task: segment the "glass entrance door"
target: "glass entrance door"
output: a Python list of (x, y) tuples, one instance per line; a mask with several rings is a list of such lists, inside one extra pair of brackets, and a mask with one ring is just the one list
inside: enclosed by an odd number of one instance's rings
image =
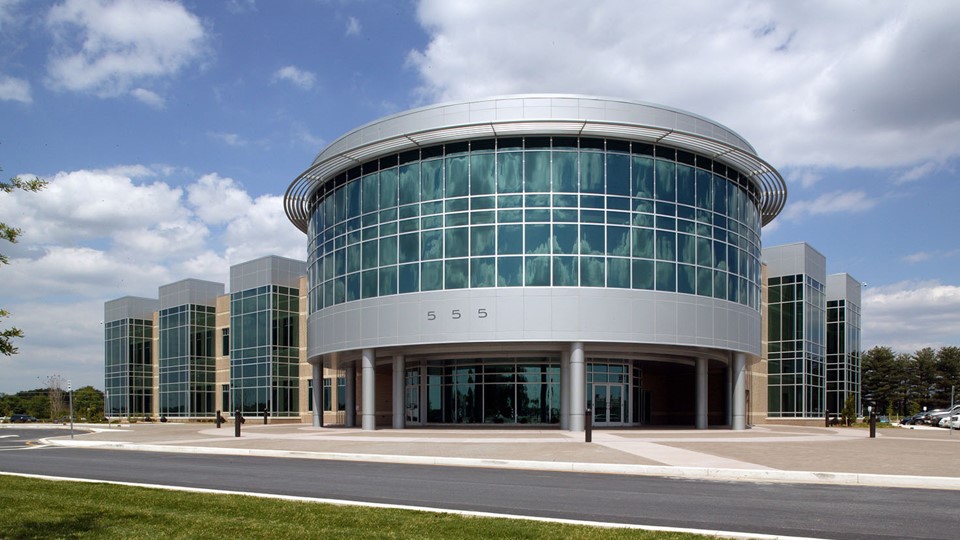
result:
[(615, 425), (621, 425), (625, 422), (624, 395), (624, 389), (622, 384), (600, 383), (601, 384), (593, 383), (593, 419), (594, 425), (602, 425), (606, 426)]
[(588, 406), (592, 408), (593, 424), (599, 427), (620, 426), (630, 424), (630, 396), (629, 392), (630, 366), (625, 363), (616, 363), (611, 360), (604, 359), (600, 361), (596, 360), (588, 363), (587, 374), (587, 392)]

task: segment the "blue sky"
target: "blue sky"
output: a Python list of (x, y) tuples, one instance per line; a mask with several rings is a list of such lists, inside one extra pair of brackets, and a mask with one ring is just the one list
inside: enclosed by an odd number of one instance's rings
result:
[(677, 107), (719, 121), (745, 137), (788, 180), (789, 196), (785, 212), (762, 233), (765, 246), (805, 240), (827, 256), (829, 272), (848, 272), (868, 285), (864, 296), (864, 345), (886, 344), (906, 353), (924, 346), (960, 345), (960, 245), (956, 204), (960, 191), (960, 33), (960, 3), (950, 1), (714, 2), (383, 1), (55, 1), (0, 0), (0, 161), (5, 177), (39, 175), (51, 182), (43, 193), (0, 195), (1, 220), (24, 228), (20, 243), (0, 245), (12, 264), (0, 269), (0, 304), (14, 314), (2, 322), (25, 330), (16, 357), (0, 357), (0, 393), (38, 387), (51, 374), (102, 388), (102, 302), (125, 295), (156, 296), (159, 285), (190, 277), (228, 282), (228, 266), (269, 253), (305, 258), (306, 238), (287, 221), (280, 206), (284, 190), (324, 146), (354, 127), (404, 109), (442, 101), (527, 92), (579, 93), (629, 98)]

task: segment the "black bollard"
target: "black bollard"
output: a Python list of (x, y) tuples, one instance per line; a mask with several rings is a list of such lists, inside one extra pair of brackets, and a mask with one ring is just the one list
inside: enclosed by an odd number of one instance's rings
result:
[(235, 437), (241, 437), (241, 424), (243, 423), (243, 419), (239, 407), (235, 411)]
[(876, 438), (876, 424), (877, 416), (875, 412), (871, 412), (869, 420), (869, 438)]
[(585, 412), (585, 443), (592, 443), (592, 410), (588, 407)]
[(263, 409), (263, 424), (266, 425), (268, 424), (269, 410), (266, 406)]
[(221, 411), (217, 409), (216, 414), (216, 428), (220, 429), (222, 420)]
[(830, 413), (828, 408), (825, 412), (825, 427), (830, 427)]

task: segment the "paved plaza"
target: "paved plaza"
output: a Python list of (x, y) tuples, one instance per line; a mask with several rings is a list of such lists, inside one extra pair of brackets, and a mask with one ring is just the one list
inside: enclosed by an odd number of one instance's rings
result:
[(960, 489), (960, 432), (926, 427), (877, 429), (877, 438), (870, 438), (867, 429), (802, 427), (769, 425), (755, 426), (743, 431), (672, 429), (594, 430), (590, 444), (584, 441), (584, 434), (552, 429), (463, 429), (441, 428), (366, 431), (337, 427), (318, 428), (302, 424), (262, 424), (253, 419), (244, 425), (238, 439), (231, 422), (219, 429), (208, 423), (142, 423), (113, 427), (95, 426), (95, 432), (46, 440), (55, 445), (180, 452), (430, 464), (638, 474), (753, 481), (810, 482)]

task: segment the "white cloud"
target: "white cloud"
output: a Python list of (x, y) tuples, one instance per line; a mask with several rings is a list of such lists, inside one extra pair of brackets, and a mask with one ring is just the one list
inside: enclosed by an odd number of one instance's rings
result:
[(47, 17), (47, 25), (53, 35), (55, 44), (47, 64), (49, 84), (54, 88), (93, 93), (102, 97), (115, 97), (125, 93), (141, 81), (172, 76), (207, 53), (207, 37), (200, 19), (178, 3), (162, 0), (68, 0), (51, 8)]
[(347, 21), (345, 35), (350, 36), (355, 36), (361, 34), (361, 25), (358, 19), (352, 16), (350, 16)]
[(929, 161), (912, 167), (898, 176), (894, 181), (899, 184), (913, 182), (924, 178), (937, 171), (941, 167), (937, 162)]
[(272, 76), (272, 82), (285, 81), (289, 82), (302, 89), (306, 90), (310, 89), (314, 86), (316, 78), (314, 74), (308, 71), (300, 69), (291, 65), (278, 69)]
[(874, 207), (879, 202), (862, 191), (836, 191), (823, 194), (811, 200), (789, 200), (779, 219), (784, 220), (798, 220), (808, 216), (842, 213), (856, 213), (865, 211)]
[(17, 342), (21, 353), (14, 359), (0, 358), (0, 371), (14, 374), (0, 379), (0, 392), (31, 387), (33, 378), (58, 373), (74, 380), (102, 387), (102, 309), (105, 300), (128, 295), (156, 297), (158, 286), (189, 277), (228, 283), (230, 265), (271, 254), (304, 259), (307, 237), (290, 224), (284, 213), (280, 196), (251, 197), (237, 181), (212, 172), (176, 187), (159, 180), (153, 168), (137, 164), (102, 169), (62, 172), (49, 176), (49, 186), (41, 192), (0, 194), (0, 215), (25, 230), (18, 244), (4, 247), (4, 253), (11, 256), (11, 264), (0, 270), (4, 285), (3, 307), (14, 314), (3, 322), (23, 328), (26, 338)]
[(24, 103), (32, 103), (31, 87), (28, 81), (0, 74), (0, 101), (18, 101)]
[(927, 252), (920, 251), (903, 257), (903, 260), (910, 263), (917, 263), (926, 261), (931, 258), (931, 254)]
[(775, 167), (869, 167), (912, 166), (932, 159), (941, 161), (960, 155), (960, 101), (956, 97), (960, 74), (955, 64), (960, 54), (960, 36), (954, 26), (960, 15), (960, 3), (949, 0), (921, 2), (879, 1), (870, 3), (817, 1), (804, 3), (759, 1), (746, 3), (728, 0), (699, 3), (650, 0), (640, 8), (630, 0), (564, 4), (563, 10), (546, 1), (513, 2), (506, 0), (479, 2), (423, 0), (418, 9), (419, 20), (431, 37), (424, 49), (411, 51), (409, 61), (419, 72), (425, 101), (460, 99), (512, 93), (565, 92), (620, 96), (687, 109), (721, 122), (744, 135)]
[(230, 146), (239, 147), (246, 146), (249, 142), (238, 134), (221, 132), (215, 132), (207, 134), (212, 138), (220, 141)]
[(935, 347), (960, 343), (960, 286), (942, 284), (938, 282), (902, 282), (879, 287), (866, 289), (863, 298), (863, 347), (869, 348), (875, 345), (888, 345), (901, 352), (912, 352), (923, 347)]
[(136, 88), (130, 91), (131, 95), (140, 101), (154, 108), (161, 109), (165, 106), (165, 99), (161, 96), (152, 91), (142, 88)]

